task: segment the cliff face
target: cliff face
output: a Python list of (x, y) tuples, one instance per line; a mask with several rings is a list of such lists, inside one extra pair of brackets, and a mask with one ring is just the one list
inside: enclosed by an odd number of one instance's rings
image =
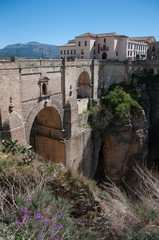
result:
[[(107, 176), (112, 180), (118, 182), (122, 179), (124, 181), (129, 181), (131, 173), (132, 178), (133, 167), (136, 163), (142, 165), (146, 161), (147, 151), (148, 134), (147, 123), (145, 113), (142, 109), (138, 116), (132, 120), (124, 120), (118, 121), (112, 120), (106, 128), (95, 134), (94, 135), (95, 140), (94, 151), (94, 157), (96, 157), (96, 162), (98, 162), (97, 173), (96, 171), (97, 176), (103, 179)], [(95, 166), (95, 164), (92, 165)]]
[(159, 156), (159, 149), (158, 145), (159, 141), (159, 84), (157, 83), (156, 83), (152, 85), (150, 89), (145, 89), (145, 91), (143, 93), (144, 100), (146, 113), (147, 120), (149, 128), (149, 161), (151, 164), (155, 161), (158, 162)]

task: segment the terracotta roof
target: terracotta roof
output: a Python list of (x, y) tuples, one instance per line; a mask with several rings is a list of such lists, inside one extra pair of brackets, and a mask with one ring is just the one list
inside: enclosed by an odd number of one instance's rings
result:
[(104, 33), (100, 34), (88, 33), (90, 32), (83, 34), (76, 37), (76, 38), (85, 37), (95, 37), (93, 38), (100, 37), (116, 37), (114, 36), (119, 37), (128, 37), (124, 35), (119, 35), (116, 33), (115, 32), (111, 33)]
[(90, 32), (83, 34), (76, 37), (76, 38), (85, 37), (96, 37), (96, 34), (92, 33), (88, 33)]
[(126, 38), (124, 37), (128, 38), (128, 36), (124, 35), (117, 35), (117, 37), (122, 38)]
[(97, 34), (97, 37), (108, 37), (111, 36), (109, 37), (115, 36), (119, 36), (114, 32), (112, 33), (107, 33)]
[(72, 39), (74, 40), (69, 40), (68, 43), (76, 43), (76, 39)]
[(159, 41), (154, 41), (156, 42), (150, 42), (147, 44), (152, 45), (159, 45)]
[(147, 36), (143, 37), (130, 37), (129, 39), (133, 41), (144, 41), (146, 43), (152, 42), (156, 42), (156, 40), (154, 36)]
[(60, 46), (61, 47), (76, 47), (76, 44), (74, 43), (69, 43), (65, 44)]

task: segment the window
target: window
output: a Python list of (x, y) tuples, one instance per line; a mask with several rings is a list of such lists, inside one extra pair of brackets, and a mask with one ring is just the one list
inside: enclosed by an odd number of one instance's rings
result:
[(76, 55), (76, 50), (74, 50), (74, 54)]
[(81, 46), (81, 42), (79, 40), (78, 45), (79, 46)]
[(103, 45), (103, 50), (106, 50), (106, 45)]
[(96, 46), (96, 42), (94, 40), (94, 48)]
[(66, 54), (66, 50), (64, 50), (64, 56)]
[(73, 52), (71, 49), (71, 54), (72, 56)]
[(95, 48), (94, 50), (94, 56), (95, 54)]
[(154, 45), (152, 48), (152, 51), (156, 52), (154, 51), (156, 51), (156, 47)]
[(46, 83), (43, 83), (42, 88), (42, 94), (45, 95), (47, 94), (47, 87)]
[(118, 56), (118, 51), (116, 51), (116, 56)]
[(69, 55), (69, 50), (67, 50), (67, 55)]
[(84, 49), (81, 49), (81, 55), (84, 55)]
[(100, 44), (98, 44), (98, 53), (100, 53)]
[(128, 57), (129, 55), (129, 50), (128, 52)]
[(87, 41), (85, 41), (85, 46), (87, 46)]
[(62, 49), (61, 51), (61, 56), (62, 54)]
[(106, 38), (104, 38), (104, 43), (106, 43)]

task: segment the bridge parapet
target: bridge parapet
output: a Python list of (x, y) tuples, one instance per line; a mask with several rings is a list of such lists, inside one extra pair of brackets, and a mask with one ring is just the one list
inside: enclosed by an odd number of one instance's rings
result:
[(92, 61), (94, 60), (90, 59), (75, 59), (75, 61), (73, 61), (67, 62), (66, 60), (65, 65), (65, 66), (80, 67), (86, 66), (90, 67), (92, 65)]
[(18, 63), (21, 68), (36, 67), (51, 67), (62, 66), (62, 60), (60, 59), (20, 59), (19, 58)]

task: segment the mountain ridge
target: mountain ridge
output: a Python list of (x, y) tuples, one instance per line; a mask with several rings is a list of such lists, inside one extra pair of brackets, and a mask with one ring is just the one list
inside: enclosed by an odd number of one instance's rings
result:
[(8, 45), (2, 49), (0, 49), (0, 57), (7, 58), (13, 56), (17, 57), (36, 58), (42, 58), (40, 57), (47, 58), (59, 58), (59, 46), (43, 43), (39, 43), (35, 41), (31, 41), (27, 43), (21, 43), (21, 42), (9, 45)]

